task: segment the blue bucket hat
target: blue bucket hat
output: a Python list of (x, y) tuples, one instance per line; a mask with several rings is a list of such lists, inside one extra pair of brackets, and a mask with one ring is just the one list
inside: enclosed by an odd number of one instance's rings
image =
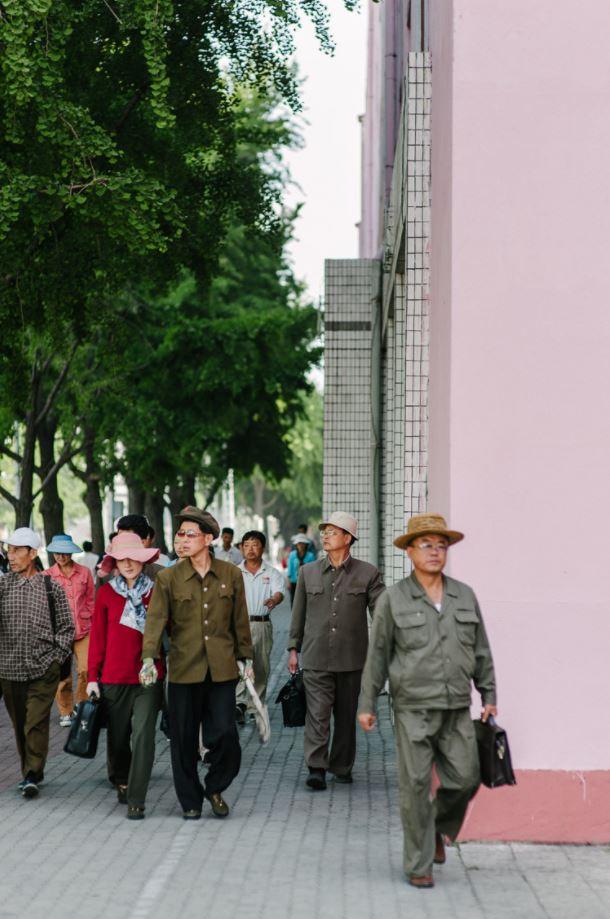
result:
[(54, 553), (73, 554), (82, 552), (82, 549), (74, 543), (71, 536), (67, 534), (57, 534), (54, 535), (50, 544), (46, 547), (48, 552)]

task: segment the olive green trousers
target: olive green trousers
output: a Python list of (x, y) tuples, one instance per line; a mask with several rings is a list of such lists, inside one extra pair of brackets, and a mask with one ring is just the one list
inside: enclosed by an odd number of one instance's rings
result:
[[(474, 729), (469, 709), (449, 710), (399, 710), (395, 711), (395, 728), (397, 751), (401, 815), (404, 845), (403, 854), (405, 875), (421, 876), (431, 874), (435, 847), (435, 833), (439, 832), (453, 839), (457, 837), (466, 813), (467, 805), (478, 789), (480, 782), (479, 761)], [(434, 765), (440, 783), (436, 796), (432, 798), (432, 771)]]
[(146, 795), (154, 761), (156, 724), (162, 701), (163, 683), (159, 681), (152, 686), (143, 687), (138, 684), (102, 684), (102, 693), (107, 713), (107, 729), (108, 759), (111, 764), (115, 785), (127, 785), (127, 800), (130, 805), (144, 807)]

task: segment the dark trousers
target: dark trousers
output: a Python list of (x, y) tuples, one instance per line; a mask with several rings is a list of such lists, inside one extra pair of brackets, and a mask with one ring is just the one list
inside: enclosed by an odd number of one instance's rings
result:
[(42, 677), (27, 681), (16, 681), (2, 680), (1, 685), (6, 707), (12, 722), (23, 775), (37, 782), (42, 781), (48, 752), (50, 717), (51, 710), (59, 682), (60, 665), (54, 662)]
[[(214, 683), (209, 672), (203, 682), (188, 684), (168, 682), (168, 698), (172, 767), (176, 793), (183, 810), (201, 810), (204, 796), (223, 792), (238, 774), (241, 762), (241, 750), (235, 720), (235, 688), (238, 680), (233, 680)], [(202, 722), (205, 726), (204, 743), (210, 746), (210, 764), (205, 783), (205, 793), (198, 774), (199, 744), (199, 732)]]
[[(331, 672), (306, 669), (303, 673), (307, 704), (307, 709), (304, 736), (305, 761), (309, 767), (329, 770), (336, 775), (344, 775), (351, 772), (356, 754), (356, 718), (362, 671)], [(334, 722), (332, 744), (330, 742), (331, 714)]]
[(151, 687), (143, 687), (138, 684), (102, 684), (102, 692), (107, 714), (107, 736), (108, 758), (112, 765), (115, 784), (127, 786), (127, 800), (130, 805), (144, 807), (146, 795), (154, 762), (156, 722), (162, 699), (162, 683), (158, 682)]

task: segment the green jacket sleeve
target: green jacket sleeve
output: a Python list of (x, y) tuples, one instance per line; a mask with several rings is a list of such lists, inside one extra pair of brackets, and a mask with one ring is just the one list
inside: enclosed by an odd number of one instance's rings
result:
[(389, 596), (386, 589), (381, 595), (375, 606), (375, 610), (366, 661), (363, 672), (361, 694), (358, 712), (366, 714), (372, 714), (376, 712), (377, 698), (384, 686), (389, 674), (389, 667), (394, 645), (394, 621), (392, 616)]
[(475, 607), (479, 620), (475, 648), (475, 669), (473, 679), (474, 684), (481, 697), (483, 705), (496, 705), (497, 700), (494, 665), (491, 650), (479, 605), (475, 597)]
[(237, 660), (250, 660), (254, 657), (249, 618), (245, 594), (245, 589), (242, 572), (238, 568), (234, 580), (233, 623), (233, 627), (235, 639), (235, 656)]
[(380, 575), (379, 571), (376, 571), (368, 586), (368, 607), (369, 613), (372, 617), (378, 601), (385, 590), (385, 586)]
[(306, 613), (307, 597), (302, 567), (299, 572), (293, 603), (292, 614), (287, 650), (295, 650), (300, 653), (304, 633)]
[(162, 635), (170, 616), (170, 605), (169, 586), (162, 577), (156, 577), (150, 602), (147, 611), (143, 640), (142, 659), (151, 658), (156, 659), (160, 656)]

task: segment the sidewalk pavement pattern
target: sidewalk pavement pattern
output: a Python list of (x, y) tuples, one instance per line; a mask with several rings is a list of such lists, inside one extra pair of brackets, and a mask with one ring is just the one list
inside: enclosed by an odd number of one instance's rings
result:
[(201, 822), (184, 822), (173, 790), (168, 743), (158, 732), (157, 753), (144, 821), (128, 821), (105, 775), (105, 740), (93, 761), (78, 760), (61, 752), (67, 731), (58, 727), (54, 710), (51, 753), (39, 799), (25, 801), (17, 792), (18, 771), (12, 732), (2, 702), (0, 718), (0, 919), (63, 919), (76, 914), (81, 919), (145, 919), (149, 917), (233, 919), (421, 919), (506, 919), (610, 919), (610, 848), (465, 843), (448, 849), (447, 864), (435, 870), (436, 888), (425, 892), (406, 886), (401, 867), (402, 837), (398, 809), (394, 744), (385, 700), (381, 699), (381, 728), (368, 737), (360, 732), (353, 786), (330, 784), (327, 793), (312, 793), (304, 787), (306, 772), (302, 757), (302, 729), (284, 729), (275, 696), (287, 677), (285, 647), (290, 612), (286, 602), (274, 613), (275, 642), (269, 702), (273, 736), (267, 747), (261, 747), (253, 724), (241, 729), (243, 760), (240, 775), (225, 795), (232, 811), (228, 820), (213, 819), (206, 804)]

